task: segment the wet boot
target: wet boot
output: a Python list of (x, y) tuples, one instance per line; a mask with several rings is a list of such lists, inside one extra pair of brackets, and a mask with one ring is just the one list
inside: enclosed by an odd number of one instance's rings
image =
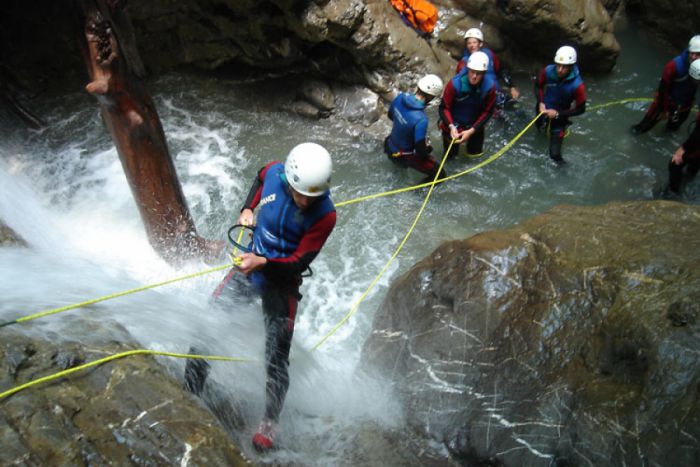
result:
[(634, 135), (639, 135), (643, 133), (647, 132), (653, 128), (656, 124), (656, 120), (648, 117), (646, 114), (643, 119), (638, 124), (634, 125), (630, 128), (630, 133)]
[[(185, 370), (184, 379), (184, 384), (183, 386), (185, 390), (199, 396), (203, 389), (206, 380), (210, 370), (210, 366), (205, 359), (188, 359)], [(190, 347), (189, 354), (196, 354), (197, 350)]]
[(260, 424), (256, 433), (252, 439), (252, 444), (257, 451), (266, 451), (272, 449), (274, 446), (274, 438), (276, 427), (275, 423), (267, 419), (263, 419)]

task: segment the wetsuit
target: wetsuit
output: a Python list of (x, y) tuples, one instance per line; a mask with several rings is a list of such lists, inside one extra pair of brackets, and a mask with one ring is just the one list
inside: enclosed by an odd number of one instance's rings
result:
[(641, 122), (631, 128), (633, 133), (643, 133), (652, 129), (665, 113), (668, 117), (666, 128), (670, 131), (676, 131), (687, 118), (690, 112), (696, 91), (696, 86), (688, 73), (690, 62), (689, 53), (687, 49), (679, 55), (668, 62), (664, 67), (658, 89), (654, 96), (654, 99)]
[[(496, 87), (495, 80), (492, 75), (485, 73), (480, 83), (473, 87), (468, 81), (468, 69), (465, 68), (447, 83), (439, 109), (440, 120), (439, 127), (442, 132), (443, 146), (445, 151), (449, 147), (451, 140), (449, 125), (453, 124), (461, 131), (474, 128), (475, 132), (467, 141), (467, 155), (478, 155), (483, 152), (484, 134), (484, 128), (493, 113), (496, 100)], [(450, 151), (449, 157), (455, 156), (459, 149), (459, 145), (453, 145)]]
[(693, 130), (687, 139), (681, 146), (685, 151), (680, 165), (674, 164), (671, 160), (669, 163), (669, 189), (675, 193), (680, 193), (683, 174), (683, 170), (687, 167), (686, 172), (688, 177), (691, 178), (695, 176), (700, 168), (700, 112), (698, 112)]
[[(492, 75), (496, 83), (497, 89), (497, 98), (496, 107), (500, 109), (504, 107), (510, 96), (503, 92), (503, 91), (500, 87), (499, 78), (507, 88), (511, 88), (515, 87), (512, 77), (507, 68), (499, 59), (497, 55), (490, 49), (484, 47), (479, 50), (486, 53), (489, 59), (489, 63), (487, 73)], [(465, 49), (463, 57), (457, 64), (455, 74), (459, 74), (462, 70), (466, 68), (471, 53), (466, 49)]]
[(428, 118), (424, 111), (425, 103), (413, 94), (401, 93), (393, 100), (388, 113), (388, 117), (394, 123), (391, 132), (384, 141), (384, 152), (393, 163), (406, 167), (410, 167), (427, 175), (426, 179), (432, 180), (435, 176), (438, 168), (436, 161), (430, 154), (432, 150), (427, 134), (428, 124)]
[(561, 80), (557, 75), (557, 65), (551, 64), (544, 68), (540, 73), (536, 82), (536, 104), (535, 111), (539, 115), (539, 104), (543, 102), (547, 109), (555, 109), (558, 113), (558, 117), (551, 119), (543, 116), (537, 121), (537, 125), (541, 129), (548, 125), (549, 137), (549, 157), (559, 163), (563, 162), (561, 149), (567, 126), (571, 124), (569, 117), (580, 115), (585, 112), (586, 96), (585, 86), (581, 77), (577, 66), (573, 65), (569, 74)]
[[(241, 210), (259, 208), (251, 246), (254, 254), (267, 258), (267, 264), (260, 270), (254, 272), (244, 279), (236, 269), (231, 270), (214, 292), (215, 299), (228, 295), (253, 297), (257, 295), (261, 296), (266, 332), (265, 354), (267, 373), (265, 419), (277, 423), (289, 385), (288, 360), (298, 302), (301, 298), (299, 288), (302, 282), (301, 275), (317, 255), (335, 226), (336, 212), (328, 192), (319, 197), (306, 209), (302, 211), (295, 205), (284, 174), (284, 164), (273, 162), (260, 169)], [(186, 387), (196, 393), (200, 392), (207, 372), (197, 368), (199, 360), (188, 360), (188, 366), (196, 375), (196, 386), (192, 389), (188, 385), (186, 368)]]

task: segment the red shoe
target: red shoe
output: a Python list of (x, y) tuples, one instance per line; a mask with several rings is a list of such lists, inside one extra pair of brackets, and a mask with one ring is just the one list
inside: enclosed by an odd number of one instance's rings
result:
[(252, 443), (256, 450), (261, 451), (265, 451), (273, 448), (274, 438), (274, 432), (275, 426), (273, 422), (263, 419), (260, 424), (257, 433), (253, 436)]

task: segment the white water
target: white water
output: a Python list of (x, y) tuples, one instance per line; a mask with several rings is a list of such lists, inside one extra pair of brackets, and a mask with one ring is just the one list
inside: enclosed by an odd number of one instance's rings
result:
[[(313, 265), (314, 276), (305, 283), (292, 352), (291, 385), (281, 423), (280, 438), (284, 448), (266, 459), (320, 465), (337, 464), (351, 444), (340, 434), (358, 429), (368, 420), (387, 426), (401, 423), (387, 383), (352, 376), (374, 315), (391, 281), (445, 240), (462, 238), (485, 230), (506, 227), (561, 203), (596, 204), (614, 200), (648, 199), (667, 179), (666, 162), (685, 135), (687, 123), (677, 135), (666, 135), (660, 127), (637, 139), (626, 134), (627, 128), (640, 119), (646, 103), (614, 107), (578, 118), (563, 153), (570, 165), (560, 171), (547, 159), (545, 138), (532, 130), (500, 160), (437, 190), (408, 245), (353, 316), (316, 351), (311, 350), (350, 310), (394, 251), (415, 216), (426, 192), (412, 192), (339, 208), (337, 228)], [(6, 320), (160, 281), (210, 267), (204, 264), (190, 264), (177, 271), (165, 263), (150, 248), (120, 165), (91, 98), (79, 93), (46, 99), (43, 110), (51, 128), (39, 133), (25, 131), (10, 121), (2, 122), (0, 152), (0, 217), (31, 244), (31, 249), (0, 248), (0, 319)], [(171, 75), (151, 84), (183, 187), (200, 235), (224, 239), (257, 169), (271, 159), (280, 159), (299, 141), (312, 140), (328, 146), (335, 160), (334, 199), (340, 201), (416, 183), (422, 176), (409, 171), (397, 171), (381, 153), (381, 138), (326, 121), (311, 122), (258, 105), (252, 90), (211, 78)], [(114, 319), (123, 324), (144, 348), (185, 353), (191, 343), (205, 343), (208, 352), (257, 360), (249, 363), (214, 363), (211, 378), (218, 391), (228, 398), (245, 425), (237, 434), (244, 449), (263, 410), (263, 369), (258, 361), (263, 353), (263, 332), (259, 308), (223, 312), (208, 306), (208, 297), (224, 273), (217, 273), (43, 319), (41, 325), (50, 328), (70, 314), (82, 314), (95, 320)], [(662, 65), (672, 52), (656, 50), (644, 39), (628, 32), (617, 70), (606, 78), (585, 77), (591, 105), (629, 97), (648, 97), (655, 86)], [(532, 99), (525, 76), (520, 77), (524, 113), (510, 115), (507, 123), (494, 121), (487, 133), (487, 154), (497, 151), (529, 121)], [(449, 174), (464, 170), (475, 162), (462, 159), (447, 164)], [(697, 180), (686, 189), (686, 200), (697, 204), (700, 190)], [(182, 373), (183, 361), (164, 359), (177, 375)], [(431, 134), (439, 154), (439, 134)]]

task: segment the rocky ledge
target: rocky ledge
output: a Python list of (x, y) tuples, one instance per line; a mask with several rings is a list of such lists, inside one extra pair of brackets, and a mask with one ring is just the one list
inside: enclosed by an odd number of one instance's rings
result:
[[(229, 466), (242, 466), (248, 463), (223, 427), (197, 399), (182, 390), (181, 383), (151, 356), (140, 355), (121, 359), (31, 387), (0, 400), (0, 465), (46, 466), (57, 465)], [(52, 324), (50, 331), (43, 325), (22, 324), (21, 328), (5, 327), (0, 330), (2, 341), (0, 345), (0, 393), (24, 383), (115, 354), (135, 349), (132, 338), (118, 323), (109, 321), (92, 323), (78, 318), (61, 320), (61, 325)], [(80, 333), (80, 341), (66, 337)]]
[(561, 206), (507, 230), (486, 232), (465, 240), (445, 243), (394, 283), (374, 321), (374, 330), (364, 348), (361, 366), (370, 367), (392, 377), (405, 408), (408, 425), (425, 446), (444, 446), (449, 458), (470, 465), (539, 466), (564, 465), (700, 465), (700, 267), (700, 207), (671, 202), (654, 201), (587, 207)]

